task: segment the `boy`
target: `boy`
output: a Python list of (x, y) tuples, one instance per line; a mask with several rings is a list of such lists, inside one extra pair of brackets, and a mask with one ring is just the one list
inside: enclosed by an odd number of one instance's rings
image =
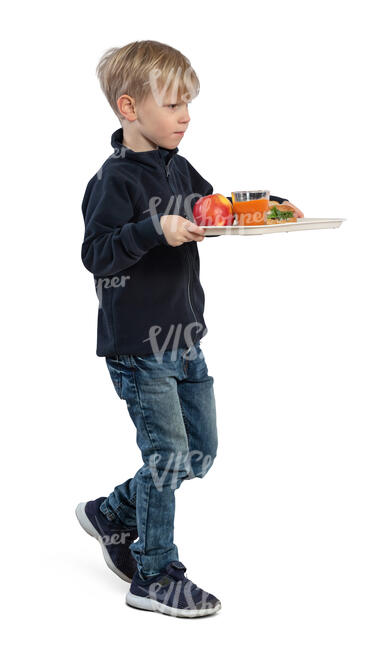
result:
[[(82, 205), (85, 227), (82, 255), (83, 264), (93, 274), (99, 302), (97, 356), (104, 357), (117, 394), (124, 400), (137, 431), (137, 441), (144, 463), (134, 477), (117, 486), (109, 496), (79, 504), (75, 512), (83, 528), (100, 541), (106, 563), (121, 578), (132, 583), (125, 601), (130, 606), (182, 617), (197, 617), (215, 613), (222, 607), (218, 598), (198, 587), (185, 576), (186, 567), (179, 559), (177, 546), (173, 542), (175, 502), (175, 491), (184, 479), (204, 476), (212, 465), (217, 452), (216, 412), (213, 385), (199, 342), (208, 331), (203, 316), (205, 299), (199, 276), (199, 257), (197, 243), (203, 240), (205, 231), (194, 223), (191, 207), (199, 197), (213, 193), (213, 188), (177, 150), (190, 121), (187, 104), (199, 93), (199, 81), (187, 58), (172, 47), (155, 41), (137, 41), (122, 48), (113, 48), (105, 53), (96, 69), (102, 88), (122, 127), (113, 133), (111, 142), (115, 150), (87, 185)], [(286, 199), (270, 197), (280, 202)]]

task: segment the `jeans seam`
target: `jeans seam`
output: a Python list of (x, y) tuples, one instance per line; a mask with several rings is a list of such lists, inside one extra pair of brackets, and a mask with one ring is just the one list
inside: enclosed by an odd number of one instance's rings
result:
[(151, 486), (150, 483), (147, 487), (147, 500), (146, 507), (144, 511), (145, 518), (140, 522), (141, 524), (139, 534), (139, 538), (137, 542), (133, 542), (134, 545), (140, 545), (140, 541), (141, 537), (140, 532), (143, 534), (144, 542), (143, 548), (135, 549), (136, 555), (138, 554), (139, 558), (139, 563), (136, 558), (136, 563), (141, 565), (141, 571), (142, 569), (142, 556), (146, 556), (147, 540), (147, 521), (149, 513), (150, 499), (150, 490)]
[(116, 516), (112, 511), (111, 512), (107, 506), (104, 506), (104, 513), (102, 508), (100, 508), (101, 512), (106, 516), (106, 518), (113, 520), (117, 517)]
[(118, 397), (122, 399), (122, 370), (116, 371), (111, 368), (111, 360), (115, 360), (116, 363), (122, 363), (119, 360), (119, 355), (113, 355), (115, 356), (106, 358), (107, 365), (111, 379)]
[(121, 399), (122, 397), (122, 372), (120, 372), (117, 381), (118, 394)]
[(137, 382), (136, 373), (136, 371), (133, 375), (135, 391), (136, 393), (139, 406), (147, 435), (152, 446), (154, 453), (157, 453), (158, 449), (155, 445), (148, 427), (144, 410), (141, 398), (139, 387)]
[(190, 449), (190, 443), (189, 445), (190, 440), (190, 436), (188, 424), (180, 396), (178, 393), (178, 397), (182, 414), (184, 424), (187, 436), (189, 451)]

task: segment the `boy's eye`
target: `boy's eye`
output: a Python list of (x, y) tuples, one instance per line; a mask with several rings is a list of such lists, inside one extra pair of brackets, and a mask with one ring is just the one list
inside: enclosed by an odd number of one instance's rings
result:
[[(173, 104), (165, 105), (169, 108), (174, 108), (180, 105), (177, 103)], [(190, 104), (192, 100), (191, 100), (187, 102), (185, 102), (187, 105), (187, 103)], [(184, 102), (181, 102), (182, 105)]]

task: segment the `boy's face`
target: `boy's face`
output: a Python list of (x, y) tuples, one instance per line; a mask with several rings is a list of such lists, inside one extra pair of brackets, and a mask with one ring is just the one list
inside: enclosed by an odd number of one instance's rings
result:
[(157, 100), (151, 91), (143, 103), (136, 105), (136, 112), (137, 118), (133, 124), (141, 136), (155, 148), (161, 146), (170, 149), (175, 148), (181, 141), (188, 126), (190, 119), (187, 101), (183, 101), (179, 95), (175, 96), (170, 92), (163, 95)]

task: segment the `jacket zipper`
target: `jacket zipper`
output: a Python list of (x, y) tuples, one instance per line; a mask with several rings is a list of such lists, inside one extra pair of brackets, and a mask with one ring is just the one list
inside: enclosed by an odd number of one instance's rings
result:
[[(192, 305), (190, 293), (190, 284), (191, 272), (191, 268), (189, 260), (190, 255), (187, 249), (183, 243), (185, 257), (186, 256), (188, 268), (188, 283), (187, 287), (188, 297), (189, 302), (196, 324), (198, 321)], [(170, 159), (166, 166), (163, 161), (161, 161), (165, 172), (166, 177), (169, 187), (174, 194), (174, 189), (170, 183), (169, 174), (169, 166), (172, 159)]]
[[(189, 261), (188, 262), (188, 269), (189, 273), (188, 284), (188, 297), (191, 309), (195, 319), (195, 322), (198, 323), (198, 321), (192, 305), (190, 295), (190, 291), (189, 289), (190, 285), (191, 269)], [(189, 259), (189, 254), (187, 249), (186, 247), (184, 248), (187, 258), (188, 261)], [(182, 245), (185, 246), (185, 244)]]

